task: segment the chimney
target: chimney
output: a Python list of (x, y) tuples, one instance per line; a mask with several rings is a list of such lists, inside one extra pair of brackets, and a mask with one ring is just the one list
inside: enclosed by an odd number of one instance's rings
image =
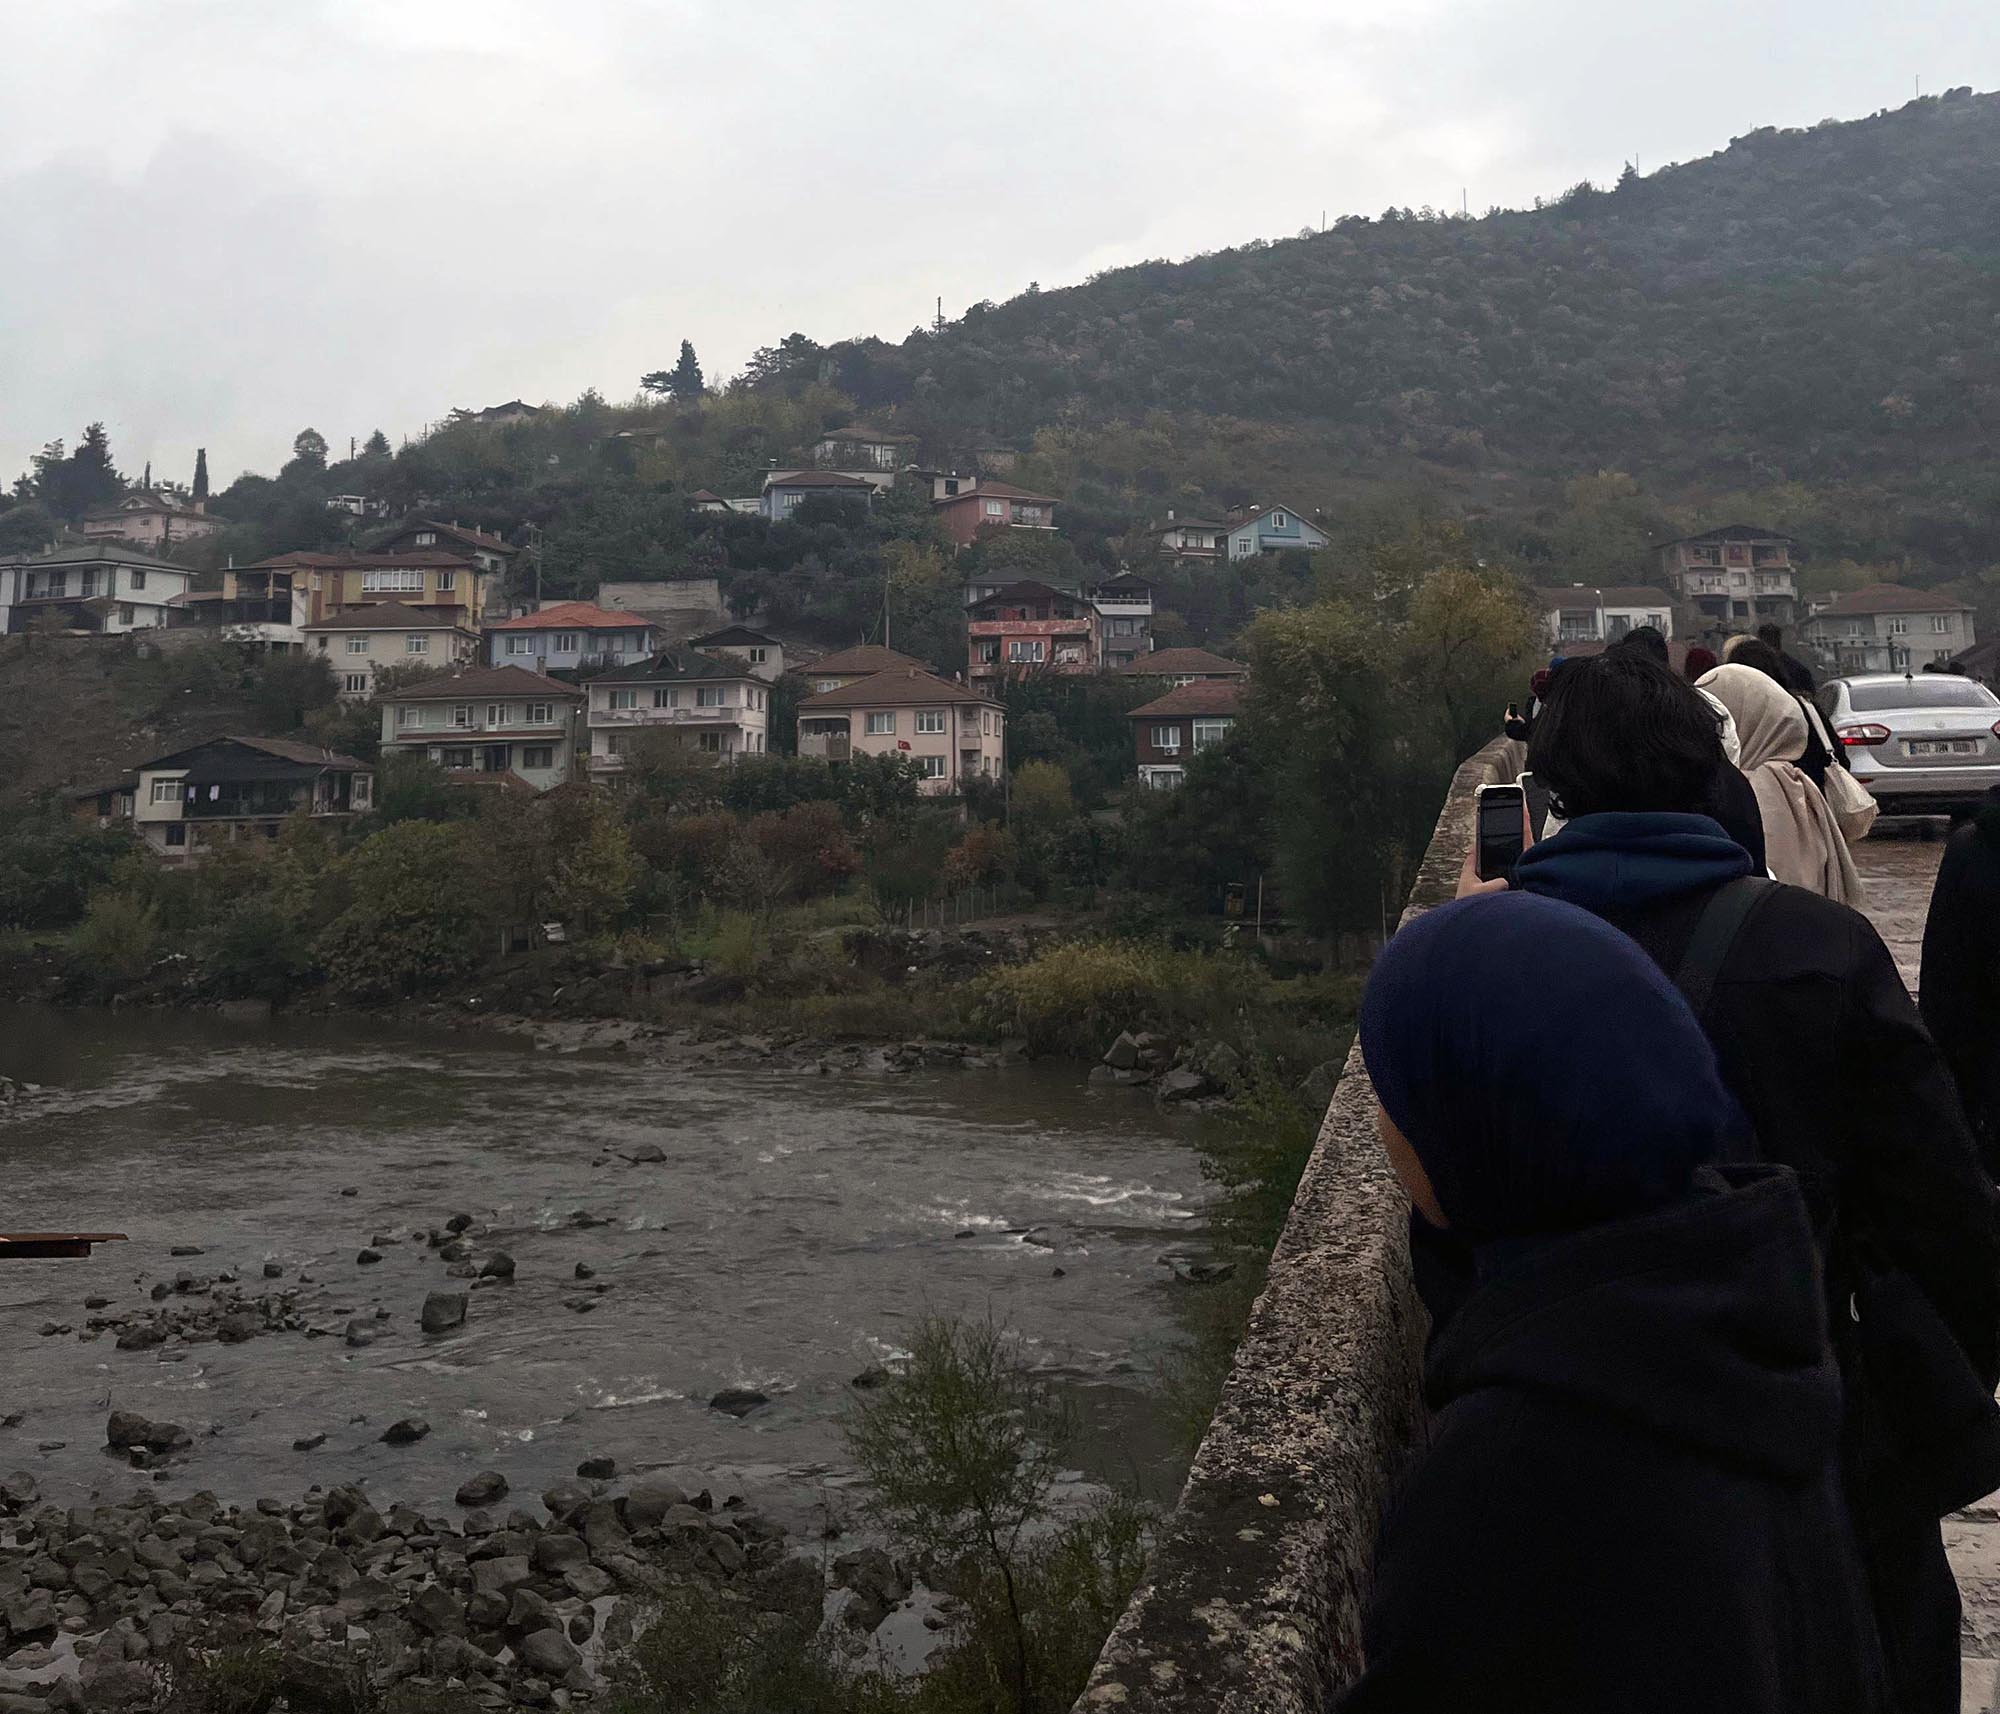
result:
[(1169, 508), (1166, 513), (1166, 518), (1169, 523), (1175, 522), (1176, 513), (1174, 509)]

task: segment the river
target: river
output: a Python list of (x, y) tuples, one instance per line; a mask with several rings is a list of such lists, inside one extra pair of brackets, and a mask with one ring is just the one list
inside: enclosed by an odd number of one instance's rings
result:
[[(8, 1230), (121, 1230), (131, 1237), (85, 1261), (13, 1262), (0, 1269), (0, 1332), (11, 1358), (0, 1410), (0, 1469), (26, 1469), (55, 1500), (129, 1492), (139, 1477), (103, 1448), (109, 1408), (186, 1424), (194, 1450), (155, 1478), (170, 1495), (207, 1487), (227, 1499), (294, 1498), (313, 1482), (367, 1480), (376, 1493), (436, 1505), (471, 1471), (495, 1467), (527, 1497), (595, 1455), (625, 1469), (692, 1462), (797, 1515), (853, 1488), (838, 1424), (857, 1372), (896, 1356), (923, 1314), (988, 1316), (1010, 1328), (1085, 1423), (1079, 1466), (1170, 1498), (1182, 1469), (1148, 1384), (1187, 1292), (1158, 1260), (1167, 1248), (1199, 1247), (1204, 1196), (1193, 1119), (1164, 1117), (1134, 1091), (1086, 1089), (1075, 1066), (837, 1076), (715, 1062), (694, 1052), (567, 1054), (514, 1038), (313, 1019), (233, 1026), (210, 1014), (0, 1008), (0, 1073), (46, 1086), (0, 1119)], [(130, 1310), (178, 1272), (235, 1270), (257, 1290), (272, 1261), (320, 1336), (274, 1330), (237, 1345), (201, 1341), (130, 1352), (84, 1334), (91, 1294)], [(476, 1256), (502, 1247), (517, 1260), (516, 1281), (474, 1289), (463, 1329), (428, 1337), (417, 1326), (424, 1294), (455, 1283), (420, 1233), (457, 1213), (473, 1215)], [(707, 1405), (728, 1387), (758, 1388), (773, 1401), (740, 1421)], [(381, 1445), (385, 1425), (416, 1414), (433, 1426), (416, 1446)], [(351, 1349), (341, 1329), (381, 1310), (378, 1342)], [(356, 1259), (379, 1234), (380, 1263)], [(665, 1162), (629, 1162), (652, 1143)]]

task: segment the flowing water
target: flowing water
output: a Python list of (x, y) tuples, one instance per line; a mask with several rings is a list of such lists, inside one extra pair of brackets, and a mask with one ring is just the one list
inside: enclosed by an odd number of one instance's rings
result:
[[(1203, 1195), (1193, 1120), (1165, 1118), (1134, 1092), (1086, 1090), (1075, 1066), (828, 1077), (700, 1057), (559, 1053), (514, 1037), (437, 1034), (318, 1019), (236, 1027), (202, 1014), (82, 1012), (0, 1007), (0, 1073), (46, 1086), (0, 1118), (4, 1230), (125, 1230), (91, 1259), (0, 1264), (0, 1333), (9, 1357), (0, 1393), (0, 1469), (24, 1468), (57, 1500), (129, 1492), (136, 1477), (102, 1447), (110, 1407), (186, 1424), (196, 1447), (165, 1475), (165, 1491), (293, 1498), (311, 1483), (365, 1479), (386, 1495), (435, 1504), (476, 1468), (496, 1467), (526, 1496), (599, 1454), (625, 1468), (687, 1462), (730, 1474), (771, 1503), (807, 1502), (852, 1480), (837, 1424), (857, 1372), (897, 1355), (925, 1313), (986, 1316), (1013, 1329), (1084, 1420), (1083, 1466), (1169, 1496), (1180, 1471), (1148, 1381), (1177, 1332), (1180, 1295), (1161, 1253), (1200, 1242)], [(319, 1338), (300, 1332), (118, 1352), (110, 1334), (83, 1340), (89, 1294), (135, 1309), (156, 1281), (235, 1268), (255, 1291), (267, 1260), (281, 1264)], [(475, 1255), (504, 1247), (518, 1263), (515, 1283), (482, 1285), (459, 1332), (426, 1338), (416, 1323), (425, 1293), (457, 1282), (418, 1233), (461, 1211), (476, 1218)], [(773, 1402), (740, 1421), (708, 1407), (726, 1387), (755, 1387)], [(434, 1430), (414, 1447), (380, 1445), (383, 1426), (414, 1413)], [(377, 1343), (351, 1349), (340, 1330), (386, 1309)], [(375, 1266), (356, 1261), (377, 1233), (390, 1238)], [(570, 1307), (599, 1283), (610, 1286), (589, 1314)], [(320, 1432), (326, 1444), (301, 1454), (292, 1441)], [(630, 1162), (651, 1143), (665, 1162)]]

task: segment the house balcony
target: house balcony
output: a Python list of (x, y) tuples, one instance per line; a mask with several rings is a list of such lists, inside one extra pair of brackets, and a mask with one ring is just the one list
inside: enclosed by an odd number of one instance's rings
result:
[(822, 759), (830, 763), (846, 763), (852, 759), (852, 739), (848, 732), (811, 733), (802, 731), (798, 737), (798, 754), (802, 757)]
[(586, 723), (591, 729), (660, 726), (741, 724), (745, 710), (739, 706), (668, 708), (649, 707), (628, 709), (590, 709)]
[(1127, 597), (1111, 597), (1093, 598), (1093, 604), (1103, 616), (1113, 616), (1150, 617), (1154, 611), (1154, 604), (1150, 596), (1137, 598)]

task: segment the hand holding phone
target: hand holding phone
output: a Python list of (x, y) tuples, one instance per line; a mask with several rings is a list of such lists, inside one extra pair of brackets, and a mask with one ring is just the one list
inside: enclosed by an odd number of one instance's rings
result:
[(1526, 847), (1528, 836), (1525, 793), (1520, 785), (1489, 785), (1480, 787), (1476, 793), (1475, 874), (1480, 881), (1506, 880)]

